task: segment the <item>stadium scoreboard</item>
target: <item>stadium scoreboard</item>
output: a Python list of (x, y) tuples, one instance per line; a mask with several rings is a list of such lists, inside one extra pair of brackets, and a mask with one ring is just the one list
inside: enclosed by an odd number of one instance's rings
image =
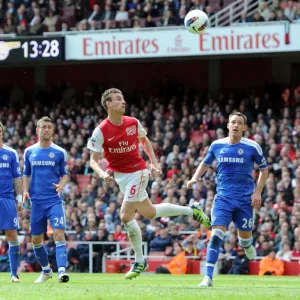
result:
[(16, 38), (4, 40), (0, 39), (0, 64), (29, 63), (36, 64), (34, 63), (51, 62), (62, 62), (64, 59), (64, 37), (27, 37), (25, 38)]

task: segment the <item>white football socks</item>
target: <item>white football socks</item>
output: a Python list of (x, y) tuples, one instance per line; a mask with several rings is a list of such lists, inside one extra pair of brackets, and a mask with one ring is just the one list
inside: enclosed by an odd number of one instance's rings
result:
[(135, 253), (135, 261), (139, 263), (143, 263), (144, 261), (143, 251), (142, 246), (142, 236), (140, 228), (136, 220), (135, 219), (125, 224), (125, 228), (127, 229), (128, 235), (129, 238), (132, 244), (133, 249)]
[(164, 203), (155, 205), (156, 213), (154, 218), (172, 216), (185, 215), (189, 216), (193, 216), (193, 211), (191, 207), (187, 206), (181, 206), (167, 203)]

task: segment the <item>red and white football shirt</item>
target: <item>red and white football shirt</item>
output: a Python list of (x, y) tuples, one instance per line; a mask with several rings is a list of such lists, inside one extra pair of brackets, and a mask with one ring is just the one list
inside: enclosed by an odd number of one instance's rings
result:
[(123, 116), (123, 125), (117, 126), (111, 123), (108, 118), (101, 122), (99, 126), (95, 128), (92, 136), (88, 142), (87, 148), (93, 151), (100, 153), (103, 148), (105, 157), (108, 162), (107, 169), (113, 171), (123, 173), (132, 173), (141, 170), (146, 169), (146, 164), (139, 152), (138, 143), (138, 138), (146, 137), (147, 133), (141, 124), (136, 118), (125, 116)]

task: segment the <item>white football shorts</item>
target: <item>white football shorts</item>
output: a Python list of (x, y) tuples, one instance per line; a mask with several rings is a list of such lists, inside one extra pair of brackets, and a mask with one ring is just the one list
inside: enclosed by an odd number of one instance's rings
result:
[(114, 175), (115, 180), (119, 186), (120, 190), (124, 195), (124, 201), (135, 202), (141, 202), (148, 198), (149, 197), (145, 187), (147, 187), (150, 175), (150, 171), (148, 169), (144, 169), (144, 170), (137, 171), (133, 173), (123, 173), (115, 172)]

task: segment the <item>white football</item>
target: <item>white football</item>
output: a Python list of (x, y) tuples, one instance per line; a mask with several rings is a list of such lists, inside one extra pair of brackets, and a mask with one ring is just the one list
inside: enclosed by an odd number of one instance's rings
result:
[(188, 30), (190, 32), (194, 34), (200, 34), (206, 30), (208, 25), (208, 17), (205, 12), (204, 12), (200, 10), (191, 10), (185, 17), (184, 22), (185, 26)]

